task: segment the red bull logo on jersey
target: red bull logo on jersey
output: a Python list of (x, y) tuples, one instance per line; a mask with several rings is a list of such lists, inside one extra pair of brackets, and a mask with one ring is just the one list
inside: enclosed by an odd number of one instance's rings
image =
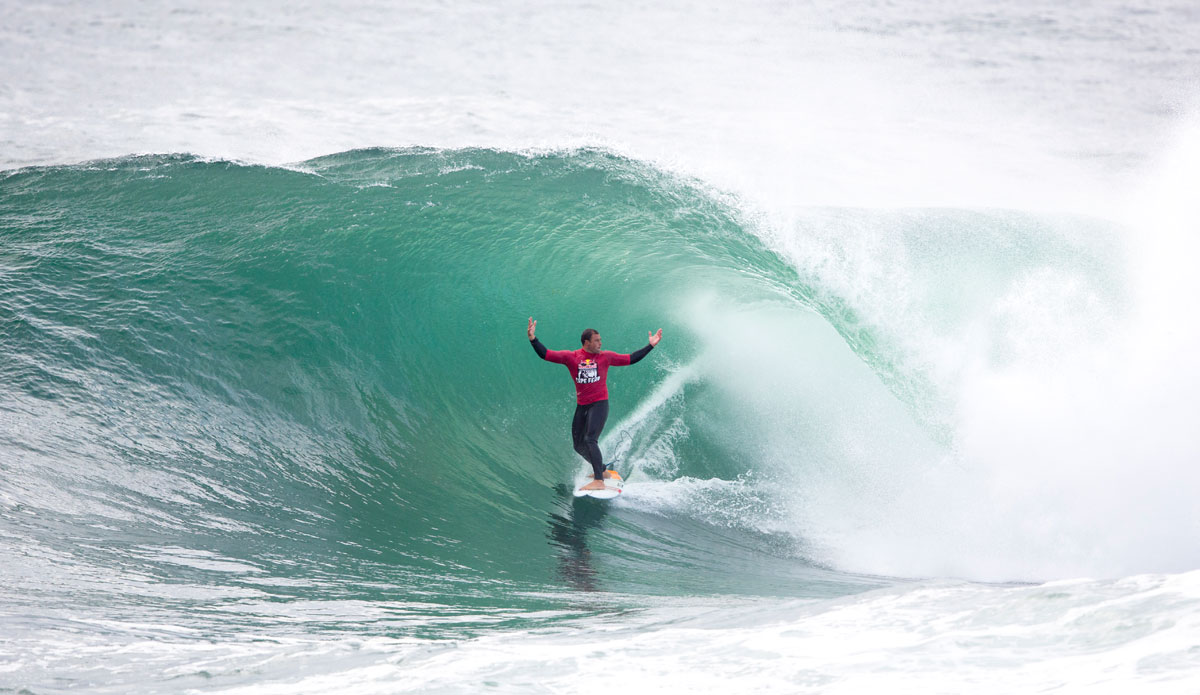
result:
[(594, 359), (586, 358), (579, 363), (578, 372), (576, 378), (577, 383), (584, 384), (596, 383), (600, 380), (598, 365)]

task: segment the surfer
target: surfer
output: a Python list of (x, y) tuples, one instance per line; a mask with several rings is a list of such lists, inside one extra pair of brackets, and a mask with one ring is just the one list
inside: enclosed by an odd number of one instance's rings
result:
[(586, 329), (581, 336), (582, 349), (574, 351), (549, 351), (535, 336), (536, 322), (530, 316), (527, 332), (532, 347), (543, 360), (568, 366), (577, 390), (577, 406), (572, 424), (572, 436), (574, 448), (593, 468), (594, 480), (581, 488), (585, 490), (604, 489), (605, 468), (598, 444), (598, 439), (607, 419), (609, 408), (606, 381), (609, 366), (626, 366), (638, 362), (661, 341), (662, 329), (649, 335), (648, 345), (631, 354), (623, 354), (602, 350), (601, 335), (593, 329)]

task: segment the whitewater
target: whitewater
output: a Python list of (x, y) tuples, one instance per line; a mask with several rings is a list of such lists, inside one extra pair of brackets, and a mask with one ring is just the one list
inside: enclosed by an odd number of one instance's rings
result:
[[(1200, 12), (1189, 2), (1101, 2), (1065, 7), (1034, 2), (706, 3), (60, 2), (0, 5), (0, 693), (392, 693), (729, 692), (1194, 692), (1200, 688), (1200, 456), (1195, 273), (1200, 196)], [(524, 339), (528, 315), (550, 349), (572, 349), (583, 327), (599, 328), (608, 348), (631, 353), (659, 326), (664, 340), (641, 364), (611, 371), (612, 412), (601, 446), (629, 480), (623, 497), (605, 506), (569, 495), (583, 464), (570, 449), (571, 386), (563, 369), (539, 361)]]

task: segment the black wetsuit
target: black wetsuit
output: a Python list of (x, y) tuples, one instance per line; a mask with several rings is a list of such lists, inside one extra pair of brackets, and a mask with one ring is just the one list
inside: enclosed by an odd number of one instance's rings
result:
[[(571, 428), (574, 449), (592, 466), (595, 480), (602, 480), (605, 469), (602, 454), (598, 445), (598, 439), (605, 425), (609, 410), (608, 398), (603, 399), (577, 405)], [(647, 345), (628, 356), (630, 365), (640, 361), (653, 349), (652, 345)], [(552, 361), (548, 356), (549, 350), (535, 337), (530, 343), (541, 359)], [(566, 354), (560, 350), (557, 355)]]

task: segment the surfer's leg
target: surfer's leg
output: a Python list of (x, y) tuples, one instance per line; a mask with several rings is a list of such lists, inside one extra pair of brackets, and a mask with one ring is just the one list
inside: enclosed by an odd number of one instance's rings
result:
[[(596, 403), (577, 406), (572, 423), (572, 437), (574, 450), (592, 466), (594, 471), (598, 468), (596, 461), (600, 460), (598, 446), (589, 446), (588, 439), (590, 415)], [(595, 479), (602, 479), (602, 471)], [(602, 462), (600, 468), (601, 472), (603, 468)]]
[(584, 456), (593, 467), (595, 480), (603, 480), (605, 469), (602, 454), (598, 445), (598, 439), (605, 425), (609, 409), (608, 400), (602, 400), (591, 404), (586, 417), (586, 430), (583, 442), (587, 452)]
[(583, 458), (588, 459), (588, 452), (585, 443), (585, 438), (587, 426), (587, 414), (589, 409), (589, 405), (578, 405), (573, 418), (571, 430), (573, 446), (574, 450)]
[(572, 425), (572, 438), (575, 451), (593, 467), (594, 476), (595, 480), (603, 480), (604, 474), (603, 458), (598, 445), (598, 438), (605, 424), (608, 413), (608, 400), (577, 406)]

